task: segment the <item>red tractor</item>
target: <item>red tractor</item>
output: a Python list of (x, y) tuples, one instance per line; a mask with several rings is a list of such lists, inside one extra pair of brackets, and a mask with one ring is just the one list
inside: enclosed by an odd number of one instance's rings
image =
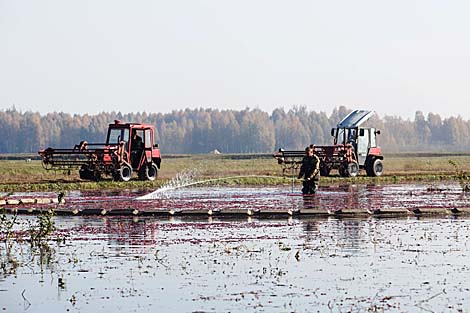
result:
[[(381, 148), (377, 145), (376, 136), (381, 132), (375, 128), (359, 127), (372, 116), (373, 112), (362, 110), (357, 110), (352, 112), (341, 121), (337, 126), (331, 130), (331, 134), (334, 138), (334, 144), (330, 146), (314, 146), (316, 155), (320, 158), (320, 172), (321, 176), (329, 176), (331, 169), (337, 169), (341, 177), (356, 177), (360, 169), (365, 169), (368, 176), (381, 176), (383, 172), (383, 156), (381, 153)], [(274, 156), (283, 167), (283, 171), (290, 169), (296, 169), (301, 163), (305, 152), (296, 150), (288, 151), (281, 149)]]
[(104, 175), (112, 176), (114, 180), (121, 181), (128, 181), (131, 179), (133, 172), (137, 172), (139, 179), (152, 181), (156, 179), (160, 168), (161, 162), (160, 150), (158, 144), (154, 144), (154, 136), (155, 130), (152, 125), (133, 123), (126, 123), (116, 120), (113, 124), (109, 124), (106, 141), (105, 143), (90, 143), (83, 141), (78, 144), (72, 149), (61, 149), (47, 148), (38, 152), (42, 159), (44, 169), (60, 169), (67, 170), (78, 168), (80, 178), (83, 179), (99, 181)]

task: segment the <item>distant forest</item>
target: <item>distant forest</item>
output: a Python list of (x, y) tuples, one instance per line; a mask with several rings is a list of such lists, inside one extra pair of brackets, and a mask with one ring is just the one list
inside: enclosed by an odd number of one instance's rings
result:
[[(156, 143), (159, 143), (163, 154), (178, 154), (207, 153), (216, 149), (222, 153), (263, 153), (272, 152), (281, 147), (288, 149), (302, 149), (309, 144), (332, 144), (330, 129), (352, 110), (343, 106), (334, 109), (331, 113), (308, 111), (304, 106), (296, 106), (288, 110), (282, 108), (276, 109), (270, 114), (259, 109), (231, 110), (203, 109), (190, 109), (175, 111), (168, 113), (134, 113), (124, 114), (117, 112), (105, 112), (95, 115), (75, 115), (54, 112), (44, 115), (34, 112), (21, 112), (13, 108), (0, 111), (0, 133), (2, 137), (0, 144), (0, 153), (35, 153), (40, 149), (49, 147), (62, 148), (72, 147), (82, 140), (98, 143), (104, 142), (108, 124), (118, 119), (124, 122), (139, 122), (151, 124), (156, 127)], [(391, 116), (380, 117), (375, 114), (366, 124), (381, 130), (378, 141), (384, 152), (412, 152), (425, 151), (434, 152), (443, 151), (464, 152), (470, 150), (470, 121), (457, 117), (442, 118), (437, 114), (430, 113), (426, 116), (417, 110), (414, 120), (405, 120), (401, 117)]]

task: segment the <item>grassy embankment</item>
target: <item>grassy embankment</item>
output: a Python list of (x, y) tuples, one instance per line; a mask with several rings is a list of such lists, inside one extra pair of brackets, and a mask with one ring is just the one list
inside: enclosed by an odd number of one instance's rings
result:
[[(29, 162), (22, 160), (0, 160), (0, 191), (6, 192), (15, 191), (51, 191), (85, 189), (144, 188), (156, 188), (175, 177), (179, 173), (191, 173), (195, 180), (217, 179), (216, 183), (226, 185), (261, 185), (292, 184), (292, 177), (283, 177), (281, 168), (274, 159), (258, 156), (232, 155), (194, 155), (192, 156), (178, 156), (165, 158), (162, 163), (162, 169), (159, 173), (159, 179), (153, 182), (145, 182), (135, 179), (130, 182), (115, 182), (110, 179), (105, 179), (99, 182), (82, 181), (78, 177), (78, 170), (73, 170), (69, 173), (65, 171), (47, 171), (43, 169), (40, 161), (36, 160)], [(384, 163), (385, 173), (382, 177), (376, 178), (366, 177), (364, 171), (357, 178), (338, 178), (336, 171), (332, 171), (333, 177), (322, 177), (322, 183), (346, 182), (365, 183), (382, 183), (412, 181), (433, 181), (458, 179), (455, 167), (449, 161), (456, 163), (461, 171), (470, 173), (470, 155), (417, 155), (399, 154), (386, 156)]]

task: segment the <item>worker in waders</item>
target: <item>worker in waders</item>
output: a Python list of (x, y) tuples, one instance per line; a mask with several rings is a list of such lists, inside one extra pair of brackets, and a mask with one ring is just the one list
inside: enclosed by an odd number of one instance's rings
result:
[(302, 165), (301, 165), (298, 177), (299, 179), (304, 178), (302, 192), (304, 194), (315, 194), (316, 190), (317, 190), (320, 176), (319, 171), (320, 161), (314, 150), (315, 147), (312, 145), (305, 149), (305, 155), (302, 161)]

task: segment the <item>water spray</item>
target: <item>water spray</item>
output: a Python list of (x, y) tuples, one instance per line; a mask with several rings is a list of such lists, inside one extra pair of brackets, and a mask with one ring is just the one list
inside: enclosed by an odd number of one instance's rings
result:
[(242, 175), (216, 178), (203, 180), (199, 180), (195, 181), (194, 172), (188, 172), (186, 173), (181, 173), (177, 174), (174, 178), (164, 185), (158, 189), (150, 193), (136, 198), (136, 200), (148, 200), (157, 199), (161, 198), (161, 195), (168, 191), (186, 187), (189, 187), (197, 185), (202, 185), (219, 181), (230, 180), (244, 178), (255, 178), (253, 177), (262, 178), (284, 178), (281, 176), (255, 175)]

